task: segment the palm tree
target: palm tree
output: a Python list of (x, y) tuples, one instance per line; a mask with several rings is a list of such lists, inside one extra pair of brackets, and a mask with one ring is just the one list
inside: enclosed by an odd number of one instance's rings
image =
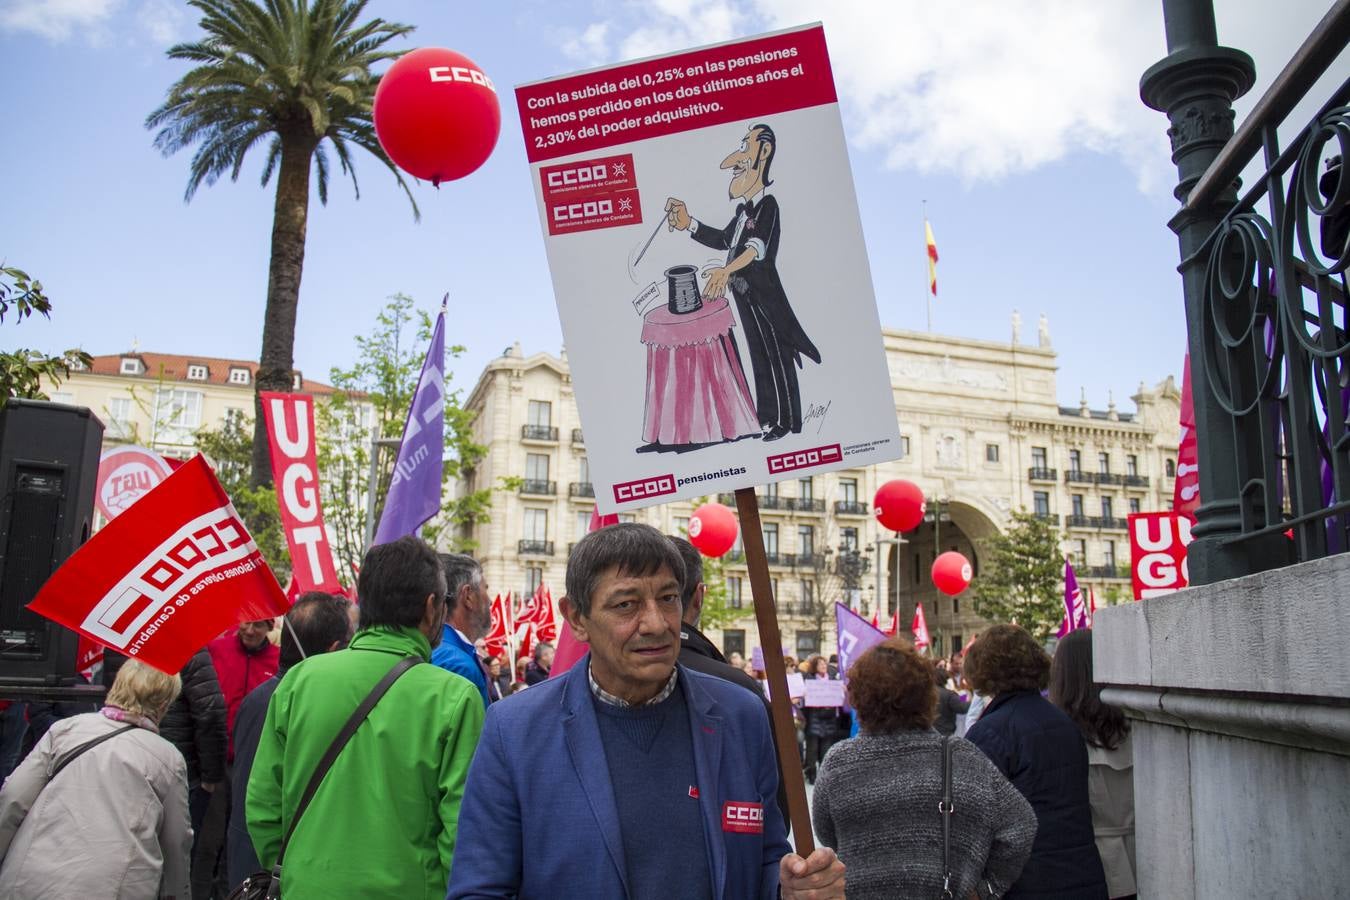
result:
[[(379, 78), (370, 68), (401, 53), (383, 48), (390, 40), (411, 33), (413, 27), (377, 19), (360, 22), (367, 0), (188, 0), (202, 15), (203, 39), (169, 48), (167, 57), (197, 64), (169, 89), (166, 101), (147, 118), (146, 128), (158, 130), (153, 143), (166, 156), (196, 145), (184, 201), (190, 201), (199, 187), (213, 185), (224, 173), (237, 180), (248, 151), (265, 142), (267, 147), (261, 179), (263, 187), (277, 174), (267, 299), (256, 391), (292, 391), (294, 333), (305, 247), (311, 172), (316, 171), (319, 201), (326, 204), (330, 169), (328, 144), (360, 197), (351, 155), (353, 146), (368, 151), (390, 169), (411, 203), (415, 220), (420, 215), (407, 184), (378, 143), (372, 121), (372, 104)], [(260, 402), (256, 393), (251, 482), (258, 487), (273, 480)]]

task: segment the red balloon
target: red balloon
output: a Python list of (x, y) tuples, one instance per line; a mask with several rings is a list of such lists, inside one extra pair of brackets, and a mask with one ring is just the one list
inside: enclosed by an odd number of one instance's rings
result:
[(964, 555), (955, 551), (947, 551), (938, 556), (933, 563), (931, 570), (932, 581), (939, 591), (949, 596), (953, 596), (962, 592), (968, 587), (973, 577), (972, 565)]
[(874, 498), (874, 512), (879, 523), (887, 529), (897, 532), (905, 532), (914, 529), (922, 522), (926, 507), (922, 490), (915, 483), (902, 479), (885, 482), (878, 490)]
[(738, 531), (738, 524), (735, 516), (729, 508), (719, 503), (711, 502), (701, 506), (692, 513), (687, 529), (690, 542), (705, 556), (720, 557), (730, 550), (735, 543)]
[(413, 177), (431, 181), (434, 185), (469, 175), (484, 163), (494, 148), (500, 131), (500, 107), (493, 83), (470, 58), (445, 48), (420, 48), (401, 56), (381, 78), (374, 100), (373, 118), (379, 142), (393, 162)]

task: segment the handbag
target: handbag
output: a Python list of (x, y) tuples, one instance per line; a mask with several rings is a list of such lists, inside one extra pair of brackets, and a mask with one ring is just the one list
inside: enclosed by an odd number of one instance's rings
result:
[(286, 848), (299, 822), (324, 778), (342, 750), (377, 703), (398, 678), (422, 660), (416, 657), (408, 657), (399, 661), (375, 686), (347, 720), (319, 762), (303, 794), (281, 843), (275, 863), (270, 871), (262, 871), (249, 876), (229, 894), (227, 900), (279, 900), (281, 892), (282, 863)]

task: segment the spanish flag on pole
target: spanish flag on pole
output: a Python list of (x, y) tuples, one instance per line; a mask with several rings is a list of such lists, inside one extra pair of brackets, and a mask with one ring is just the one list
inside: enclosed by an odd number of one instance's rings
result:
[(937, 293), (936, 265), (939, 259), (934, 236), (931, 227), (925, 217), (925, 230), (930, 286), (930, 292), (935, 297)]

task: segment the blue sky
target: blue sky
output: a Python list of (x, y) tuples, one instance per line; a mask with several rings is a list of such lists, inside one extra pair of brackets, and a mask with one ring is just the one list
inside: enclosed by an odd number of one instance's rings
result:
[[(459, 183), (413, 187), (423, 214), (419, 224), (382, 165), (358, 158), (359, 203), (348, 184), (333, 182), (326, 208), (313, 198), (296, 340), (296, 365), (312, 378), (353, 361), (353, 336), (369, 328), (386, 295), (404, 291), (429, 310), (450, 291), (448, 339), (469, 349), (456, 366), (456, 385), (468, 389), (485, 363), (517, 340), (526, 353), (560, 350), (561, 339), (511, 86), (600, 64), (823, 19), (839, 88), (882, 323), (911, 330), (925, 329), (924, 199), (942, 257), (932, 329), (937, 333), (1007, 342), (1013, 308), (1021, 312), (1023, 343), (1035, 343), (1037, 316), (1045, 312), (1059, 357), (1060, 402), (1076, 404), (1081, 386), (1094, 406), (1104, 407), (1110, 390), (1123, 410), (1137, 385), (1179, 373), (1185, 342), (1175, 240), (1164, 224), (1176, 207), (1163, 117), (1138, 103), (1137, 76), (1165, 52), (1160, 4), (1132, 0), (927, 3), (683, 0), (556, 2), (445, 2), (373, 0), (368, 13), (418, 26), (406, 47), (444, 45), (469, 55), (493, 78), (500, 92), (504, 125), (496, 152), (480, 171)], [(142, 122), (185, 68), (164, 58), (165, 47), (196, 34), (195, 15), (177, 0), (4, 0), (0, 5), (0, 103), (7, 125), (0, 146), (0, 258), (41, 279), (56, 308), (51, 322), (5, 323), (0, 346), (113, 353), (128, 349), (256, 359), (266, 286), (273, 191), (259, 188), (260, 154), (235, 183), (224, 181), (183, 203), (190, 154), (161, 158)], [(1220, 40), (1253, 53), (1259, 86), (1240, 106), (1240, 118), (1328, 8), (1325, 2), (1289, 0), (1275, 22), (1259, 0), (1217, 0)], [(1347, 76), (1344, 58), (1330, 77)]]

